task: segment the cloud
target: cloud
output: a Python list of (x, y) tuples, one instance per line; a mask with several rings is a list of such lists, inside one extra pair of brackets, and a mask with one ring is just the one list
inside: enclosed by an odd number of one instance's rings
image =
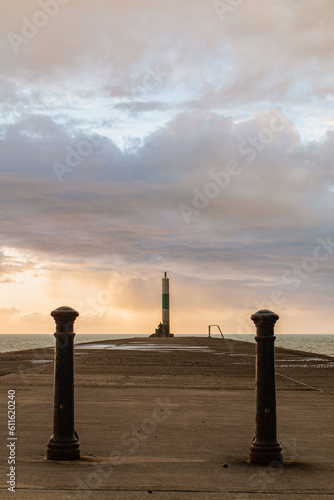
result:
[(143, 112), (163, 111), (167, 108), (166, 104), (159, 102), (146, 102), (135, 101), (131, 102), (127, 102), (114, 105), (114, 109), (119, 110), (123, 110), (129, 113), (129, 114), (136, 115)]
[(0, 252), (0, 283), (4, 284), (7, 283), (12, 283), (22, 280), (22, 275), (28, 271), (36, 269), (39, 267), (36, 258), (30, 254), (19, 253), (15, 248), (9, 248), (4, 246)]
[(0, 315), (1, 321), (7, 321), (12, 319), (16, 317), (20, 314), (20, 310), (14, 307), (9, 307), (11, 308), (0, 308)]
[(23, 28), (22, 16), (31, 21), (39, 9), (34, 1), (16, 2), (16, 9), (4, 8), (2, 30), (3, 42), (0, 48), (3, 62), (3, 76), (18, 75), (30, 83), (40, 85), (48, 77), (50, 86), (65, 85), (76, 80), (78, 87), (82, 87), (81, 75), (89, 73), (86, 88), (93, 82), (100, 88), (109, 88), (114, 97), (148, 95), (163, 89), (185, 91), (212, 99), (239, 99), (241, 103), (250, 98), (258, 102), (269, 92), (272, 98), (288, 97), (293, 100), (303, 84), (305, 96), (313, 92), (322, 97), (332, 93), (333, 62), (332, 57), (333, 39), (332, 28), (334, 11), (329, 0), (297, 2), (284, 1), (276, 2), (259, 0), (241, 3), (221, 20), (212, 3), (201, 0), (190, 4), (186, 1), (165, 3), (124, 1), (120, 3), (103, 1), (93, 7), (89, 1), (73, 1), (61, 6), (57, 15), (50, 19), (46, 26), (40, 28), (19, 53), (15, 54), (8, 39), (8, 32), (20, 34)]
[[(279, 110), (269, 109), (240, 122), (216, 113), (181, 113), (139, 142), (134, 143), (130, 152), (120, 150), (108, 139), (100, 137), (95, 146), (93, 137), (71, 134), (48, 119), (32, 116), (14, 126), (4, 127), (6, 152), (3, 158), (1, 177), (4, 195), (0, 202), (5, 217), (0, 224), (0, 230), (8, 244), (26, 250), (75, 257), (125, 256), (133, 262), (154, 259), (157, 254), (182, 259), (186, 254), (194, 263), (208, 252), (204, 241), (210, 242), (211, 258), (217, 242), (217, 255), (221, 252), (220, 227), (224, 230), (224, 246), (232, 241), (246, 249), (246, 244), (253, 246), (253, 241), (264, 241), (263, 254), (285, 234), (285, 248), (293, 247), (295, 238), (294, 230), (298, 228), (298, 240), (303, 240), (304, 235), (317, 229), (331, 199), (329, 188), (334, 181), (331, 171), (331, 151), (333, 147), (333, 135), (330, 131), (323, 143), (301, 145), (297, 129)], [(207, 199), (207, 207), (201, 209), (209, 184), (220, 178), (231, 160), (236, 163), (240, 172), (224, 187), (215, 187), (215, 197)], [(91, 141), (90, 154), (79, 158), (80, 164), (66, 163), (66, 155), (78, 151), (80, 141)], [(198, 212), (187, 225), (179, 208), (182, 202)], [(53, 168), (55, 160), (68, 167), (60, 182)], [(195, 194), (199, 193), (197, 205), (193, 206)], [(272, 122), (276, 129), (269, 130)]]

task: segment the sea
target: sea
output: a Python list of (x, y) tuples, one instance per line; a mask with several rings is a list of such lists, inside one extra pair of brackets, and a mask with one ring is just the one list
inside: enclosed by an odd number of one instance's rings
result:
[[(326, 355), (334, 356), (334, 335), (330, 334), (325, 335), (317, 334), (304, 335), (302, 334), (281, 334), (276, 336), (275, 346)], [(54, 346), (55, 340), (53, 334), (0, 334), (0, 352), (18, 351), (36, 348), (50, 347)], [(116, 339), (126, 339), (133, 338), (135, 335), (115, 334), (77, 334), (74, 340), (75, 344), (79, 344), (89, 342), (104, 341)], [(224, 338), (229, 339), (240, 340), (255, 343), (253, 334), (237, 334), (233, 335), (225, 334)], [(211, 337), (221, 338), (218, 334)], [(193, 336), (206, 337), (203, 335), (191, 335)], [(147, 335), (142, 335), (143, 338), (147, 338)]]

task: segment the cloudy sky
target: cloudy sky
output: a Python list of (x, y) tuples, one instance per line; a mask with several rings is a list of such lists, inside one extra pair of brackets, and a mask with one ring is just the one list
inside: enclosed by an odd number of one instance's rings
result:
[(176, 333), (207, 333), (207, 324), (218, 323), (226, 333), (254, 333), (249, 316), (260, 308), (269, 308), (280, 315), (276, 333), (332, 333), (334, 321), (333, 155), (334, 151), (334, 5), (332, 0), (80, 0), (13, 0), (0, 3), (0, 171), (1, 187), (0, 210), (0, 320), (2, 333), (52, 333), (55, 327), (49, 311), (66, 304), (81, 312), (75, 326), (78, 333), (153, 333), (161, 314), (161, 277), (166, 270), (171, 280), (171, 329)]

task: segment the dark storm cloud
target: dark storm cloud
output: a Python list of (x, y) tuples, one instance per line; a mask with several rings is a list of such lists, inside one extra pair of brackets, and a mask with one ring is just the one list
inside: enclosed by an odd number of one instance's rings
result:
[[(130, 152), (123, 152), (107, 138), (71, 134), (44, 117), (32, 116), (17, 124), (4, 127), (3, 154), (1, 162), (1, 183), (3, 195), (0, 202), (2, 217), (0, 225), (3, 241), (8, 245), (27, 250), (72, 257), (99, 258), (104, 255), (121, 256), (132, 262), (154, 259), (156, 255), (182, 262), (186, 259), (193, 266), (199, 265), (203, 258), (210, 260), (210, 273), (214, 274), (222, 259), (229, 268), (241, 271), (242, 266), (252, 267), (254, 274), (266, 263), (273, 266), (273, 275), (283, 268), (297, 255), (308, 255), (322, 231), (320, 223), (325, 214), (329, 225), (334, 217), (327, 212), (333, 196), (328, 190), (334, 181), (331, 171), (331, 151), (333, 147), (333, 134), (329, 133), (323, 143), (303, 145), (293, 124), (277, 110), (270, 109), (238, 124), (230, 118), (215, 114), (182, 113), (148, 136)], [(226, 186), (220, 187), (219, 180), (231, 160), (237, 164), (240, 171)], [(274, 113), (282, 120), (273, 122), (280, 132), (268, 132)], [(190, 218), (184, 219), (181, 208), (184, 204), (194, 211)], [(67, 168), (56, 177), (54, 162)], [(216, 185), (213, 198), (207, 197), (209, 183)]]

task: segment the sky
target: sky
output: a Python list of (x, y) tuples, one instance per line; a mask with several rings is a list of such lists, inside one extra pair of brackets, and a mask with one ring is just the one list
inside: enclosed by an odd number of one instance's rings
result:
[(75, 327), (77, 333), (152, 334), (161, 319), (161, 278), (166, 270), (170, 279), (171, 331), (177, 334), (207, 334), (208, 324), (219, 324), (225, 333), (256, 333), (250, 315), (266, 307), (280, 315), (275, 333), (331, 334), (333, 330), (334, 254), (333, 208), (334, 184), (333, 160), (334, 146), (334, 3), (330, 0), (101, 0), (10, 0), (0, 5), (0, 321), (2, 333), (53, 333), (54, 323), (49, 312), (65, 304), (80, 312)]

